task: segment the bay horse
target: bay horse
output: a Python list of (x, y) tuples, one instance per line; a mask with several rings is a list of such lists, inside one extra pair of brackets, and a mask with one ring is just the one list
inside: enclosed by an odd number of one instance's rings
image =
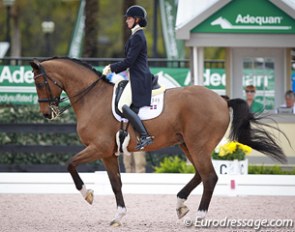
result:
[[(154, 136), (154, 143), (146, 147), (144, 151), (150, 151), (178, 144), (194, 167), (195, 173), (193, 177), (177, 194), (177, 205), (176, 209), (178, 218), (183, 218), (189, 210), (185, 202), (192, 191), (202, 182), (204, 187), (201, 199), (196, 215), (196, 219), (204, 218), (207, 212), (218, 177), (213, 167), (211, 157), (212, 152), (224, 135), (230, 123), (230, 107), (234, 113), (231, 126), (230, 139), (247, 145), (281, 162), (286, 161), (286, 157), (273, 136), (268, 133), (261, 127), (261, 118), (251, 113), (246, 102), (241, 99), (234, 99), (227, 101), (214, 92), (202, 86), (190, 86), (170, 89), (165, 91), (165, 104), (161, 115), (151, 120), (145, 120), (144, 124), (149, 132)], [(86, 148), (71, 158), (68, 165), (68, 170), (72, 177), (76, 187), (88, 203), (92, 204), (93, 198), (93, 191), (85, 186), (76, 169), (79, 164), (102, 160), (106, 169), (117, 202), (117, 209), (114, 219), (109, 223), (113, 226), (121, 225), (121, 220), (127, 211), (121, 189), (122, 185), (118, 162), (118, 158), (115, 154), (117, 147), (115, 140), (116, 133), (120, 128), (120, 122), (113, 117), (111, 104), (114, 85), (88, 64), (79, 60), (65, 57), (55, 57), (43, 61), (33, 60), (30, 64), (33, 69), (35, 85), (37, 91), (40, 110), (44, 116), (49, 119), (55, 118), (61, 113), (58, 107), (62, 91), (66, 92), (76, 115), (77, 123), (77, 132), (81, 141)], [(127, 149), (131, 152), (135, 151), (137, 133), (129, 126), (128, 131), (131, 139)]]

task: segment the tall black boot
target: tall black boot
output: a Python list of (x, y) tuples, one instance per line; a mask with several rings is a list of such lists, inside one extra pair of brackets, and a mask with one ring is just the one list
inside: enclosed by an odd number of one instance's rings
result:
[(123, 114), (129, 121), (132, 125), (135, 130), (140, 134), (140, 138), (135, 148), (136, 150), (140, 150), (144, 148), (146, 146), (153, 143), (153, 139), (152, 138), (148, 133), (142, 122), (137, 114), (126, 105), (122, 106)]

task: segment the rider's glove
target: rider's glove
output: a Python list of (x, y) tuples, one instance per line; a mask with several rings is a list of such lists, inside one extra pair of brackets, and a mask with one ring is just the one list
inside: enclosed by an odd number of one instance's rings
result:
[(110, 65), (108, 65), (104, 67), (102, 74), (106, 76), (111, 73), (111, 70)]

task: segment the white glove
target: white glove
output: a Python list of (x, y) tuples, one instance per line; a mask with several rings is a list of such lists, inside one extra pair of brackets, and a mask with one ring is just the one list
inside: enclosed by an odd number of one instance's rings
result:
[(111, 73), (111, 70), (110, 65), (108, 65), (104, 67), (102, 74), (105, 76), (106, 76)]

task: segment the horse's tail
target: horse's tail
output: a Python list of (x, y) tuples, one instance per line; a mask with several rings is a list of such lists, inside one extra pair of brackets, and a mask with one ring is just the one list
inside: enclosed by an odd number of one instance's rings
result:
[(262, 126), (273, 128), (281, 132), (286, 138), (286, 136), (282, 131), (275, 127), (266, 124), (260, 121), (267, 116), (259, 116), (250, 112), (250, 109), (246, 101), (242, 99), (233, 99), (228, 101), (228, 106), (233, 109), (233, 116), (230, 134), (229, 137), (232, 140), (237, 141), (243, 144), (247, 145), (256, 150), (263, 153), (272, 158), (277, 160), (282, 163), (286, 163), (287, 159), (281, 147), (275, 142), (275, 137), (265, 130)]

